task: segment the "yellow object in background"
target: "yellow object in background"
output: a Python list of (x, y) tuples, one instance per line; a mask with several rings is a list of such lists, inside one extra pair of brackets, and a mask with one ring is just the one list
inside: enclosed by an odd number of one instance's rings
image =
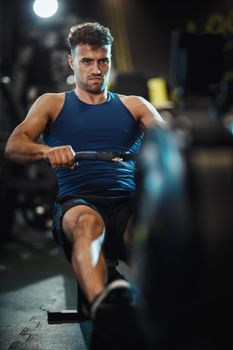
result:
[(150, 101), (155, 107), (160, 108), (166, 108), (169, 104), (170, 106), (170, 102), (168, 98), (166, 83), (165, 79), (161, 78), (152, 78), (147, 81), (148, 86), (149, 96)]

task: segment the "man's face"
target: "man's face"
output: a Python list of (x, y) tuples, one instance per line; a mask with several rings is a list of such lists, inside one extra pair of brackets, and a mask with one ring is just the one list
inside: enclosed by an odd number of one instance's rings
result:
[(111, 65), (111, 47), (110, 45), (100, 48), (94, 49), (90, 46), (86, 44), (78, 45), (73, 53), (68, 58), (71, 67), (75, 73), (77, 86), (86, 91), (95, 94), (102, 92), (106, 87), (109, 80), (110, 71)]

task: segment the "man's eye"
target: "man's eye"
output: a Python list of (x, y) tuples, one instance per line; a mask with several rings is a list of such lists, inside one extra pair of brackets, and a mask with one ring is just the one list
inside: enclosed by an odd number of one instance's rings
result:
[(89, 59), (83, 59), (82, 62), (86, 64), (90, 64), (91, 62), (91, 60)]
[(109, 62), (110, 61), (106, 58), (104, 59), (102, 59), (98, 62), (101, 64), (108, 64)]

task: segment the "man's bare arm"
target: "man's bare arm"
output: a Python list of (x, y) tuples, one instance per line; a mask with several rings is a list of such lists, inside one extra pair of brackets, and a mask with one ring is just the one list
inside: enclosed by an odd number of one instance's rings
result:
[(13, 131), (8, 140), (5, 149), (5, 156), (10, 159), (17, 162), (22, 163), (29, 161), (40, 159), (44, 159), (44, 151), (49, 148), (48, 146), (41, 144), (37, 142), (40, 135), (46, 127), (49, 120), (48, 98), (46, 95), (42, 95), (42, 96), (38, 98), (29, 111), (24, 121), (19, 124)]
[(165, 121), (160, 115), (153, 105), (142, 97), (140, 97), (137, 102), (136, 107), (138, 115), (138, 119), (143, 127), (147, 128), (156, 125), (161, 127), (165, 127), (166, 126), (166, 122)]
[(134, 116), (136, 120), (138, 120), (143, 127), (146, 128), (157, 125), (161, 127), (166, 127), (166, 123), (152, 104), (142, 97), (138, 96), (121, 96), (121, 100), (133, 115)]
[(5, 149), (5, 156), (14, 161), (19, 163), (23, 163), (36, 160), (45, 159), (49, 160), (53, 168), (67, 166), (72, 166), (74, 162), (74, 152), (71, 147), (68, 145), (52, 148), (38, 142), (39, 137), (46, 127), (49, 121), (52, 121), (54, 116), (59, 113), (60, 110), (63, 103), (61, 98), (56, 94), (44, 94), (37, 99), (29, 111), (24, 121), (15, 128), (8, 140)]

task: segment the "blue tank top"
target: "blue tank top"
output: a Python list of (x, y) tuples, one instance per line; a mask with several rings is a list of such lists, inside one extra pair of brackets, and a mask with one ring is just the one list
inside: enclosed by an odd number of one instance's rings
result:
[[(56, 119), (46, 130), (42, 136), (44, 143), (51, 147), (55, 147), (63, 145), (71, 145), (75, 152), (80, 151), (102, 151), (125, 152), (138, 152), (141, 146), (143, 134), (138, 123), (129, 111), (120, 100), (117, 94), (108, 91), (108, 100), (101, 104), (95, 105), (84, 103), (77, 97), (74, 91), (67, 91), (65, 95), (64, 105)], [(116, 190), (135, 191), (135, 161), (128, 161), (123, 163), (99, 161), (93, 161), (81, 160), (73, 171), (68, 168), (57, 168), (55, 171), (58, 182), (58, 196), (72, 195), (87, 192), (99, 190)]]

